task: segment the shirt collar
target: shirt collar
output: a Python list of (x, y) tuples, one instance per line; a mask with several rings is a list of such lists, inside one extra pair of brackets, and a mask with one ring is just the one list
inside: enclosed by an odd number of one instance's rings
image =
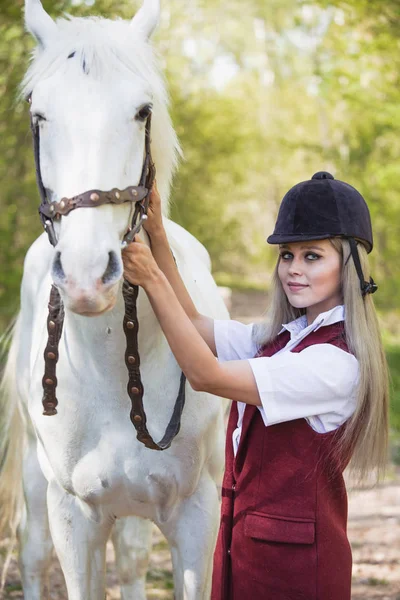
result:
[(286, 330), (290, 333), (291, 339), (301, 334), (307, 333), (307, 334), (318, 329), (323, 326), (331, 325), (338, 322), (345, 320), (345, 310), (344, 305), (339, 305), (327, 311), (319, 314), (309, 326), (307, 323), (307, 318), (305, 314), (289, 323), (283, 324), (280, 333)]

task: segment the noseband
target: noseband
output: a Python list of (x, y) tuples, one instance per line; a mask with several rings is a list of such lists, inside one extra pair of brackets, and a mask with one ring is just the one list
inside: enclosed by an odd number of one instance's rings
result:
[[(40, 127), (31, 120), (31, 127), (33, 138), (37, 183), (41, 199), (39, 213), (44, 228), (52, 245), (56, 246), (58, 240), (55, 232), (54, 221), (79, 208), (94, 208), (106, 204), (135, 203), (131, 224), (122, 241), (123, 248), (132, 242), (146, 220), (150, 194), (155, 178), (155, 167), (151, 154), (151, 114), (146, 121), (145, 142), (145, 156), (139, 185), (129, 187), (124, 190), (114, 189), (110, 191), (91, 190), (72, 198), (64, 198), (58, 202), (50, 202), (42, 179), (40, 165)], [(137, 317), (137, 300), (139, 288), (124, 279), (123, 294), (125, 305), (125, 313), (123, 325), (126, 341), (125, 361), (129, 376), (127, 391), (132, 403), (130, 417), (137, 433), (137, 439), (149, 449), (163, 450), (168, 448), (180, 429), (180, 421), (185, 402), (185, 374), (181, 374), (179, 390), (172, 416), (162, 439), (158, 444), (154, 441), (147, 428), (143, 400), (144, 389), (141, 379), (138, 346), (138, 335), (139, 325)], [(59, 343), (62, 333), (64, 318), (64, 307), (57, 287), (52, 285), (49, 303), (49, 313), (47, 321), (48, 341), (44, 352), (45, 370), (42, 382), (44, 392), (42, 401), (44, 409), (43, 415), (50, 416), (57, 414), (58, 401), (56, 395), (57, 380), (56, 367), (59, 356)]]

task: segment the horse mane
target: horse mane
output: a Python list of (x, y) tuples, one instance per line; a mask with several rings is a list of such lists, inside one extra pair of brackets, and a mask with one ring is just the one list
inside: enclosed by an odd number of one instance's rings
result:
[[(72, 17), (68, 15), (57, 20), (58, 34), (56, 39), (44, 49), (38, 47), (32, 52), (31, 63), (20, 87), (20, 96), (27, 98), (39, 82), (66, 66), (70, 58), (74, 58), (78, 69), (84, 72), (87, 77), (102, 81), (106, 85), (110, 73), (120, 72), (126, 75), (127, 71), (138, 76), (148, 84), (153, 96), (152, 141), (152, 153), (157, 169), (157, 183), (163, 203), (164, 214), (168, 213), (168, 203), (171, 181), (181, 155), (180, 146), (168, 112), (169, 100), (164, 78), (158, 66), (152, 45), (126, 20), (111, 20), (99, 17)], [(74, 86), (72, 75), (75, 71), (66, 68), (66, 77), (71, 77), (71, 90)]]

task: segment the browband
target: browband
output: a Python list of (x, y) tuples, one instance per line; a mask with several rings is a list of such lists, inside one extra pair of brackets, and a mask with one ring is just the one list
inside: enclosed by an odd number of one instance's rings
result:
[(110, 191), (91, 190), (72, 198), (64, 198), (57, 202), (42, 202), (39, 208), (40, 214), (47, 218), (55, 219), (59, 216), (66, 216), (72, 211), (78, 208), (92, 208), (107, 204), (113, 204), (118, 205), (129, 202), (140, 202), (148, 195), (149, 191), (146, 187), (136, 186), (130, 186), (124, 190), (114, 189)]

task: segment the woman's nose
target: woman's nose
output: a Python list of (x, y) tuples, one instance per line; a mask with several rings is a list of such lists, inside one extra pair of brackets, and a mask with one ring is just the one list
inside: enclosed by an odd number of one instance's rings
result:
[(294, 257), (290, 262), (289, 267), (289, 273), (292, 274), (301, 274), (302, 270), (301, 259), (299, 258)]

